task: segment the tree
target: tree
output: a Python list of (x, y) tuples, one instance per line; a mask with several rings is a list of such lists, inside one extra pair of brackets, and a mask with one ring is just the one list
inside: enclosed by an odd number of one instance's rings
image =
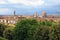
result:
[(49, 40), (49, 27), (47, 26), (42, 26), (41, 28), (41, 26), (37, 28), (35, 36), (36, 38), (36, 40)]
[(42, 21), (38, 22), (34, 19), (23, 19), (25, 20), (18, 21), (13, 31), (13, 40), (60, 40), (60, 23), (59, 22), (57, 23), (58, 22), (46, 21)]
[(60, 26), (59, 26), (55, 24), (55, 25), (50, 28), (50, 30), (49, 34), (50, 40), (60, 40)]
[(37, 21), (34, 19), (25, 19), (23, 20), (22, 20), (17, 23), (15, 29), (14, 27), (13, 35), (13, 37), (14, 35), (13, 40), (35, 40), (34, 34), (36, 29), (38, 25)]
[(40, 23), (40, 26), (52, 26), (53, 24), (53, 22), (52, 21), (48, 21), (44, 20), (46, 21), (40, 21), (39, 25)]
[(12, 30), (8, 29), (5, 30), (3, 35), (5, 36), (3, 37), (9, 40), (12, 40), (13, 35), (12, 34)]
[(0, 37), (0, 40), (7, 40), (7, 39)]
[(0, 37), (3, 37), (3, 33), (6, 27), (6, 25), (0, 24)]

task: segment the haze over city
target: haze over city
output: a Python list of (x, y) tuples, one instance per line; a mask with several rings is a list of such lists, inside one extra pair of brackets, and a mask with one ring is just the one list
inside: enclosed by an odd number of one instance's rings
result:
[(60, 14), (60, 0), (0, 0), (0, 15), (13, 15), (14, 10), (15, 10), (17, 15), (31, 15), (35, 13), (36, 11), (40, 14), (44, 11), (46, 11), (48, 15), (49, 14)]

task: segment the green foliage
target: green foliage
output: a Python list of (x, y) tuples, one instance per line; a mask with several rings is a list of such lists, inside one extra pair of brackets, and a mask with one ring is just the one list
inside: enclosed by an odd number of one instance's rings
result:
[(26, 19), (18, 21), (13, 31), (13, 40), (60, 40), (60, 22), (56, 22), (48, 21), (42, 21), (38, 22), (34, 19)]
[(35, 38), (36, 36), (36, 40), (49, 40), (49, 35), (48, 37), (49, 33), (49, 27), (43, 26), (42, 27), (38, 27), (36, 31)]
[(40, 26), (52, 26), (53, 24), (53, 22), (51, 21), (40, 21)]
[(7, 39), (0, 37), (0, 40), (7, 40)]
[(29, 19), (31, 20), (27, 19), (24, 19), (26, 20), (21, 20), (21, 21), (17, 23), (13, 33), (14, 38), (12, 39), (15, 40), (34, 40), (35, 38), (34, 37), (35, 29), (37, 28), (38, 24), (36, 20), (34, 19)]
[(2, 24), (0, 24), (0, 37), (3, 37), (3, 33), (6, 27), (6, 25)]
[(44, 25), (37, 28), (39, 29), (35, 31), (38, 32), (34, 35), (36, 35), (36, 40), (60, 40), (60, 24), (59, 23), (57, 24), (54, 23), (53, 25), (51, 22), (52, 26)]
[[(4, 40), (4, 38), (11, 40), (10, 39), (12, 38), (10, 37), (12, 33), (11, 32), (8, 25), (5, 25), (0, 23), (0, 35), (1, 39), (0, 40)], [(8, 30), (7, 31), (7, 29), (8, 29)]]
[(9, 40), (12, 40), (12, 36), (13, 38), (12, 34), (12, 30), (8, 29), (5, 30), (3, 35), (5, 36), (3, 37)]
[(60, 26), (56, 25), (54, 25), (54, 26), (50, 28), (50, 35), (49, 33), (50, 40), (60, 40)]

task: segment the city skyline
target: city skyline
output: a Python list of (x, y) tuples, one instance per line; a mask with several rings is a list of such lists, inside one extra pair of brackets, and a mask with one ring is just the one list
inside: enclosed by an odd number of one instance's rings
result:
[(31, 15), (35, 13), (37, 10), (38, 14), (40, 14), (44, 11), (46, 11), (48, 15), (49, 14), (60, 14), (60, 0), (0, 0), (0, 15), (13, 15), (14, 10), (15, 10), (17, 15)]

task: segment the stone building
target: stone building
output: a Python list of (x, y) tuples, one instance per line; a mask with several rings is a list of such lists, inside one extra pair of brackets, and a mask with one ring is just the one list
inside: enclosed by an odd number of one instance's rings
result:
[(42, 16), (43, 18), (47, 17), (47, 16), (45, 11), (42, 12)]

